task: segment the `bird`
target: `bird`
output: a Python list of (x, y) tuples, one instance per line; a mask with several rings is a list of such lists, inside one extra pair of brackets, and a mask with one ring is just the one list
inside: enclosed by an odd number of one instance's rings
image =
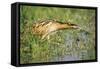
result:
[(41, 39), (49, 38), (48, 39), (50, 38), (50, 34), (56, 31), (67, 29), (77, 29), (80, 27), (78, 25), (70, 23), (71, 22), (62, 22), (54, 20), (46, 20), (38, 22), (34, 24), (33, 23), (32, 32), (35, 34), (41, 36)]

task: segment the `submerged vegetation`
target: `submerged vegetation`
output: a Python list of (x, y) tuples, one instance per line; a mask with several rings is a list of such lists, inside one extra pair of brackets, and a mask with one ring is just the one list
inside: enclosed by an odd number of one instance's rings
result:
[[(30, 6), (21, 6), (20, 9), (20, 62), (21, 64), (30, 63), (50, 62), (59, 61), (67, 61), (84, 60), (91, 60), (95, 59), (95, 10), (91, 9), (87, 9), (69, 8), (62, 8), (48, 7)], [(43, 40), (38, 37), (38, 36), (33, 34), (32, 30), (33, 24), (37, 23), (37, 21), (41, 21), (42, 20), (56, 20), (62, 22), (70, 22), (79, 25), (81, 28), (81, 30), (61, 30), (57, 31), (52, 35), (50, 35), (50, 39), (49, 40), (45, 39)]]

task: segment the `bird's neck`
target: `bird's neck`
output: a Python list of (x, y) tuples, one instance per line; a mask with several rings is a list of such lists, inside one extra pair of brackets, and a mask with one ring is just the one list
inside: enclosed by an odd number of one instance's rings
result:
[(67, 24), (63, 24), (58, 26), (57, 25), (58, 29), (68, 29), (72, 27), (67, 25)]

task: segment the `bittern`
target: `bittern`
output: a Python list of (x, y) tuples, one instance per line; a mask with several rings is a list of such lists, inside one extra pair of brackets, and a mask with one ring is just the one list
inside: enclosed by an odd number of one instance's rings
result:
[(42, 39), (46, 38), (48, 36), (53, 32), (60, 30), (69, 29), (78, 29), (79, 27), (79, 26), (75, 24), (67, 23), (65, 21), (65, 23), (53, 20), (45, 20), (47, 21), (42, 21), (38, 23), (37, 22), (34, 26), (33, 24), (33, 30), (32, 28), (33, 33), (37, 34), (37, 35), (41, 36)]

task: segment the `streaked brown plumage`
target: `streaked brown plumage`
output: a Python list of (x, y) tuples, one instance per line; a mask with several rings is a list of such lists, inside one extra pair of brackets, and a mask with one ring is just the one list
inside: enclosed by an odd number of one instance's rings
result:
[(42, 37), (42, 39), (43, 39), (53, 32), (58, 30), (69, 29), (78, 29), (79, 27), (75, 24), (68, 23), (64, 23), (52, 20), (48, 20), (46, 21), (42, 21), (38, 23), (37, 23), (34, 25), (32, 31), (33, 29), (33, 33), (38, 35)]

